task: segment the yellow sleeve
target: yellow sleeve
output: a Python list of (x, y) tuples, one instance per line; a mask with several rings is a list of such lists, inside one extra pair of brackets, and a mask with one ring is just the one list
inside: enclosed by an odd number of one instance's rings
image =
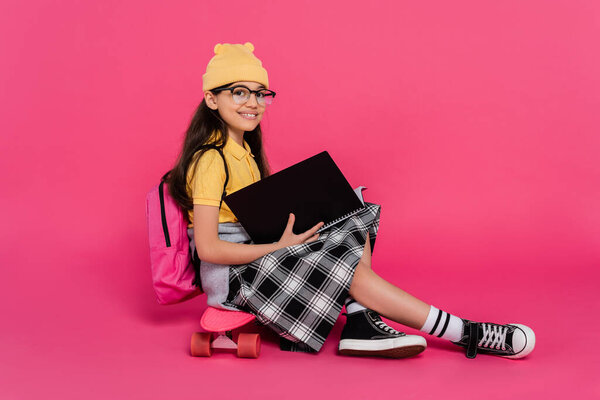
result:
[(189, 182), (193, 204), (197, 204), (215, 206), (219, 207), (226, 178), (224, 163), (222, 158), (217, 150), (211, 149), (205, 152), (196, 163), (191, 165), (190, 170)]

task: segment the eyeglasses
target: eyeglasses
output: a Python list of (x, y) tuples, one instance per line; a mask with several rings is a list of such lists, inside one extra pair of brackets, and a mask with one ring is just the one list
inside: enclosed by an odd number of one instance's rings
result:
[(231, 91), (233, 99), (236, 104), (245, 104), (250, 98), (252, 93), (254, 93), (258, 104), (263, 105), (267, 104), (272, 104), (274, 98), (276, 94), (275, 92), (268, 89), (252, 90), (246, 87), (247, 86), (238, 85), (236, 86), (218, 89), (211, 90), (216, 93), (223, 91)]

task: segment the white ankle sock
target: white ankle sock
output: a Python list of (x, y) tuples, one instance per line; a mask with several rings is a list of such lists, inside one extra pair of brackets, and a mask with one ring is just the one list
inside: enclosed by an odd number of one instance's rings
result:
[(463, 323), (462, 319), (446, 312), (438, 309), (434, 306), (430, 306), (430, 310), (425, 323), (420, 331), (446, 339), (455, 342), (461, 339), (463, 331)]
[(346, 313), (350, 314), (354, 312), (366, 309), (367, 308), (363, 306), (351, 297), (349, 295), (345, 301)]

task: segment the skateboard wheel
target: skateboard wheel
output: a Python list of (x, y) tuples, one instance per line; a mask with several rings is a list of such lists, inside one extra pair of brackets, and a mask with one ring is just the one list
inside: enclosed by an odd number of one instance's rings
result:
[(191, 338), (191, 355), (197, 357), (210, 357), (212, 354), (211, 348), (210, 346), (212, 337), (211, 333), (199, 332), (194, 332)]
[(260, 353), (260, 349), (261, 343), (259, 334), (240, 333), (238, 339), (238, 346), (237, 353), (238, 357), (245, 358), (258, 358)]

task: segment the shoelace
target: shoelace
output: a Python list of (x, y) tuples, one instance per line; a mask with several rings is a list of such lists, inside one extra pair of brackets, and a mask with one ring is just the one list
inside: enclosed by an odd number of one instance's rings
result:
[(483, 333), (483, 337), (481, 339), (478, 344), (479, 347), (492, 348), (497, 350), (501, 349), (506, 350), (505, 343), (506, 345), (506, 335), (508, 330), (507, 326), (492, 324), (481, 323)]
[(388, 333), (396, 335), (400, 334), (402, 333), (398, 331), (389, 326), (384, 322), (381, 320), (378, 320), (374, 321), (377, 327), (383, 330)]

